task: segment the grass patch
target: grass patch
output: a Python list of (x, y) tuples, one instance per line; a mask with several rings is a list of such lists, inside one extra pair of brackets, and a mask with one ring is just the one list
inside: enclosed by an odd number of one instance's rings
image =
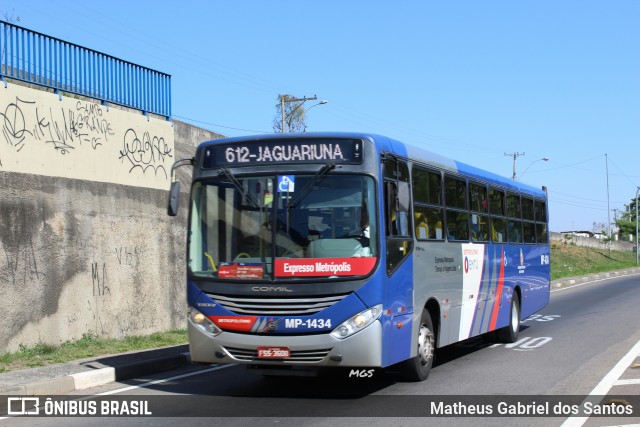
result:
[(635, 267), (636, 257), (634, 252), (630, 251), (610, 251), (605, 248), (593, 248), (576, 246), (571, 244), (559, 242), (551, 242), (551, 279), (554, 280), (568, 277), (623, 269)]
[(121, 339), (102, 339), (91, 333), (85, 333), (80, 339), (67, 341), (58, 346), (42, 343), (29, 347), (21, 345), (18, 352), (0, 354), (0, 373), (14, 370), (69, 362), (75, 360), (148, 349), (188, 343), (186, 330), (171, 330), (171, 331), (155, 333), (147, 336), (132, 336)]

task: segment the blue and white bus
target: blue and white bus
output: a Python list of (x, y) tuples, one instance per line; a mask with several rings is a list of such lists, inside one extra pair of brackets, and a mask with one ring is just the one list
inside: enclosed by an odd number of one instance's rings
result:
[[(417, 381), (426, 379), (433, 364), (435, 349), (483, 334), (503, 342), (517, 341), (520, 321), (548, 305), (550, 292), (550, 255), (546, 192), (497, 175), (379, 135), (354, 133), (316, 133), (312, 134), (280, 134), (212, 140), (199, 145), (195, 157), (182, 162), (193, 166), (188, 226), (187, 271), (188, 329), (191, 359), (196, 362), (245, 364), (275, 372), (293, 373), (304, 368), (337, 367), (399, 368), (407, 379)], [(176, 215), (180, 185), (174, 181), (170, 194), (169, 214)]]

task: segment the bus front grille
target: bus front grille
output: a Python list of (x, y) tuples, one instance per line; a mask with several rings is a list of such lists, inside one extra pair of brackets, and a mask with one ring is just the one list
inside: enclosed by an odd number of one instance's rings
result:
[(207, 294), (209, 297), (228, 310), (239, 314), (276, 316), (280, 315), (295, 316), (305, 316), (312, 315), (335, 304), (344, 298), (348, 294), (319, 297), (291, 298), (248, 298), (244, 296), (226, 296), (214, 294)]
[(241, 361), (254, 361), (258, 360), (271, 361), (278, 361), (286, 363), (317, 363), (322, 361), (329, 353), (332, 349), (321, 349), (298, 351), (290, 351), (290, 357), (283, 359), (257, 359), (257, 349), (244, 349), (232, 347), (224, 347), (227, 352), (235, 359)]

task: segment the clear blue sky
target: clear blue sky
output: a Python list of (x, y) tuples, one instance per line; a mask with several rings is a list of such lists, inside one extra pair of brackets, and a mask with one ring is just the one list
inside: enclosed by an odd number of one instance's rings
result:
[(379, 1), (375, 0), (275, 1), (128, 1), (3, 0), (0, 11), (20, 17), (19, 25), (171, 74), (174, 117), (229, 136), (271, 132), (279, 93), (329, 100), (308, 112), (308, 131), (365, 131), (383, 134), (509, 177), (514, 161), (504, 153), (527, 153), (517, 158), (517, 170), (522, 180), (535, 186), (547, 186), (550, 192), (551, 231), (593, 228), (593, 223), (608, 222), (606, 152), (608, 160), (611, 217), (634, 197), (640, 178), (640, 0), (557, 0)]

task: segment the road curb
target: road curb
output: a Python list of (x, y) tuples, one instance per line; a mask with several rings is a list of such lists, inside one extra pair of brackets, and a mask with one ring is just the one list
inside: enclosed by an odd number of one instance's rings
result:
[(629, 268), (631, 269), (620, 270), (616, 271), (593, 274), (585, 276), (560, 279), (552, 281), (551, 284), (552, 288), (562, 288), (562, 287), (596, 280), (600, 280), (608, 278), (620, 277), (629, 275), (640, 274), (640, 268)]
[(14, 386), (0, 388), (0, 395), (28, 396), (49, 395), (59, 395), (103, 385), (116, 381), (123, 381), (137, 377), (166, 371), (178, 368), (191, 363), (189, 352), (175, 355), (127, 364), (115, 367), (106, 367), (72, 374), (61, 377)]

